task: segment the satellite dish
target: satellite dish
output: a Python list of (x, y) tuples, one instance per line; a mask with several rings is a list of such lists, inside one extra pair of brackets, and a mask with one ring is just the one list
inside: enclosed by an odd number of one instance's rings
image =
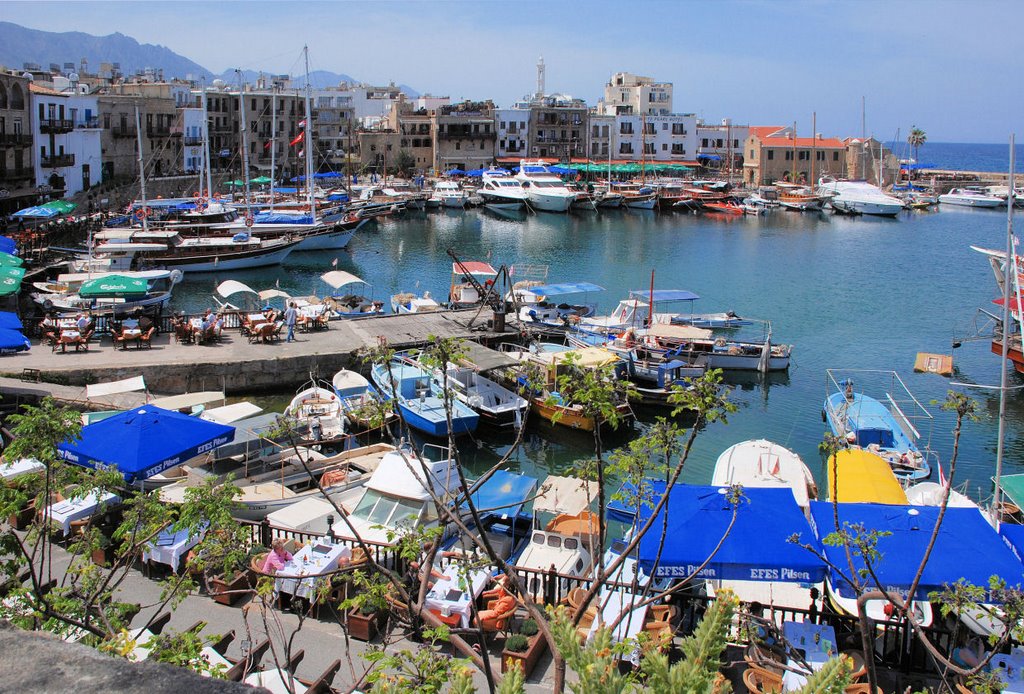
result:
[(73, 72), (68, 75), (68, 79), (73, 82), (78, 82), (79, 80), (79, 74), (74, 72)]
[(27, 72), (27, 71), (22, 74), (21, 77), (30, 81), (33, 81), (34, 79), (33, 75), (29, 72)]
[(218, 78), (218, 79), (213, 80), (212, 85), (214, 88), (220, 90), (224, 88), (226, 84), (224, 80)]

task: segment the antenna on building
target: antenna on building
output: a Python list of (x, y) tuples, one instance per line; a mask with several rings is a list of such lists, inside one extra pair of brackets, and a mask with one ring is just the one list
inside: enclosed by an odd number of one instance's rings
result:
[(545, 93), (545, 65), (542, 55), (537, 62), (537, 92), (536, 97), (539, 99), (544, 97)]

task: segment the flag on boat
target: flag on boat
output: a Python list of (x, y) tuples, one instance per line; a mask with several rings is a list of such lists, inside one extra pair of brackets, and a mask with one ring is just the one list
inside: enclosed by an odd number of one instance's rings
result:
[(306, 126), (306, 120), (304, 119), (298, 123), (298, 127), (301, 128), (305, 128)]
[(338, 264), (338, 258), (334, 258), (332, 262), (332, 267), (334, 267), (336, 268)]
[(293, 146), (303, 141), (305, 132), (302, 131), (290, 142), (290, 146)]
[(273, 140), (268, 140), (264, 145), (264, 149), (269, 149), (271, 146), (273, 142)]
[(298, 153), (299, 158), (300, 157), (304, 156), (304, 149), (300, 149)]

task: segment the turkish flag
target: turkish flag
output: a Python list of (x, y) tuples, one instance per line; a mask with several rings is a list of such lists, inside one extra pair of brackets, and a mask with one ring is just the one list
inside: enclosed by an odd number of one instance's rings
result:
[(304, 138), (305, 131), (302, 132), (301, 132), (290, 142), (290, 146), (293, 146), (301, 142)]

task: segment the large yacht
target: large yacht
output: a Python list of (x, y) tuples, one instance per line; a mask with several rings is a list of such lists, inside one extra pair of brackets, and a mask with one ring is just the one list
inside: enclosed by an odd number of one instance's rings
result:
[(527, 194), (521, 182), (512, 177), (502, 170), (487, 170), (482, 173), (482, 184), (478, 192), (485, 204), (499, 207), (503, 209), (517, 209), (523, 207), (527, 202)]
[(955, 188), (945, 194), (940, 195), (938, 199), (940, 203), (945, 204), (963, 206), (991, 208), (999, 207), (1006, 204), (1006, 199), (991, 195), (978, 189), (968, 188)]
[(520, 170), (515, 177), (520, 182), (525, 190), (529, 203), (534, 209), (553, 212), (566, 212), (576, 199), (576, 194), (568, 189), (562, 179), (550, 171), (544, 162), (521, 160)]
[(831, 195), (830, 204), (836, 211), (854, 214), (885, 216), (894, 216), (904, 209), (902, 201), (883, 192), (880, 188), (865, 181), (853, 181), (839, 180), (829, 177), (820, 179), (818, 193)]

